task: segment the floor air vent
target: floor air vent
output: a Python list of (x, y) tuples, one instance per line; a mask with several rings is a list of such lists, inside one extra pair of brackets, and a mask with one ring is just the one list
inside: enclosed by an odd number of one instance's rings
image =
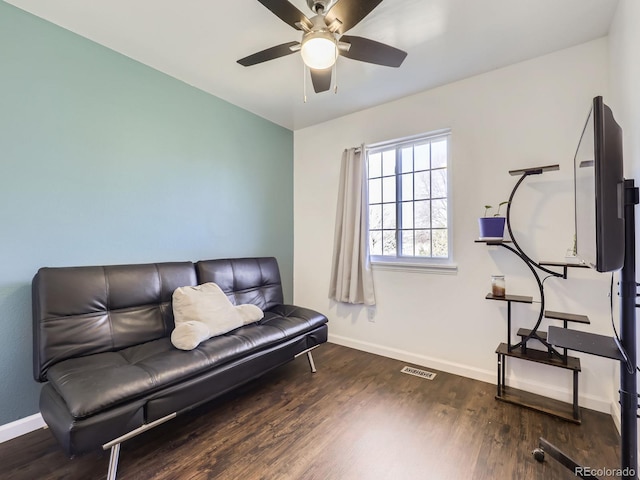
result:
[(432, 380), (436, 377), (436, 374), (434, 373), (419, 369), (407, 366), (405, 366), (400, 372), (420, 377), (425, 379)]

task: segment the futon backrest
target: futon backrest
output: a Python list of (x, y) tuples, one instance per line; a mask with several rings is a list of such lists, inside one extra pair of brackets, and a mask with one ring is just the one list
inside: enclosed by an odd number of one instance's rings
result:
[(234, 305), (247, 304), (254, 304), (264, 310), (283, 303), (283, 294), (279, 269), (276, 258), (271, 257), (223, 259), (200, 261), (196, 263), (198, 283), (214, 282), (220, 287)]
[(174, 290), (180, 286), (197, 285), (195, 268), (192, 262), (166, 263), (129, 265), (49, 268), (41, 268), (32, 281), (33, 330), (33, 360), (34, 378), (38, 381), (46, 381), (47, 369), (52, 365), (65, 359), (109, 351), (115, 351), (170, 335), (174, 327), (171, 299)]

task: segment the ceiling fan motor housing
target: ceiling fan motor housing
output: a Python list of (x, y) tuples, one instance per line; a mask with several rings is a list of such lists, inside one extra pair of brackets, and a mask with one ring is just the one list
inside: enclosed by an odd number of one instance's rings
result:
[(319, 14), (326, 14), (336, 1), (337, 0), (307, 0), (307, 5), (314, 13)]

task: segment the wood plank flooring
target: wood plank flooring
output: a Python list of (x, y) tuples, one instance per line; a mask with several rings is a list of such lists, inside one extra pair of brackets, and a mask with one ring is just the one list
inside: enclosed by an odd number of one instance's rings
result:
[[(540, 465), (531, 454), (541, 436), (562, 448), (578, 462), (593, 468), (617, 468), (619, 464), (619, 437), (610, 416), (583, 408), (583, 425), (576, 425), (536, 412), (494, 400), (495, 386), (430, 369), (438, 374), (434, 380), (427, 380), (399, 372), (406, 363), (331, 344), (326, 344), (313, 351), (318, 373), (310, 373), (306, 359), (301, 357), (235, 392), (186, 414), (123, 444), (118, 472), (118, 479), (315, 480), (430, 480), (451, 479), (495, 480), (502, 479), (560, 480), (577, 478), (550, 458)], [(0, 476), (3, 480), (34, 479), (105, 479), (109, 458), (108, 451), (67, 459), (48, 430), (39, 430), (0, 445)]]

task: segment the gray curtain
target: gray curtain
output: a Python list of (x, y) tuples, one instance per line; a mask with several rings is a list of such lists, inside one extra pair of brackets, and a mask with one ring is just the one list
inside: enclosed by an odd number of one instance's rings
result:
[(368, 251), (368, 214), (366, 162), (363, 147), (344, 150), (342, 158), (338, 203), (337, 209), (331, 279), (329, 297), (340, 302), (355, 304), (375, 305), (375, 298), (373, 284), (373, 280)]

